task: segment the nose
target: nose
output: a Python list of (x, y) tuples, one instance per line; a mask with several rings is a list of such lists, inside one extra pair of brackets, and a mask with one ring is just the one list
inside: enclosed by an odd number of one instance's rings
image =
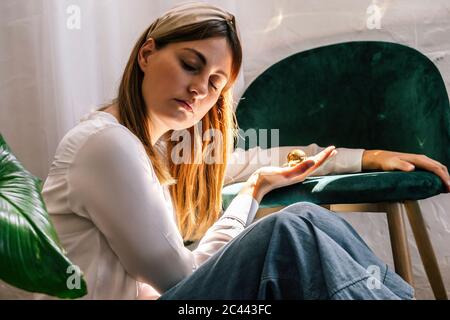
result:
[(205, 80), (204, 77), (199, 76), (194, 78), (192, 82), (190, 84), (188, 89), (190, 93), (191, 93), (198, 99), (200, 99), (205, 98), (208, 92), (208, 79)]

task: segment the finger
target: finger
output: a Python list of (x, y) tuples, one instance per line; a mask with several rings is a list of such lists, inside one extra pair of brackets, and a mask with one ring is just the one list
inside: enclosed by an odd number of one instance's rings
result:
[(446, 172), (447, 182), (447, 192), (450, 192), (450, 175), (447, 167), (445, 166), (444, 165), (445, 174)]
[(431, 160), (441, 169), (443, 173), (443, 178), (444, 182), (448, 187), (450, 192), (450, 177), (448, 169), (446, 166), (440, 163), (439, 162), (432, 159), (429, 160)]
[(430, 158), (424, 155), (420, 155), (418, 158), (419, 163), (423, 166), (423, 168), (436, 174), (441, 177), (445, 184), (447, 184), (450, 182), (450, 178), (447, 167), (443, 165), (437, 161)]
[(446, 166), (444, 166), (440, 163), (424, 155), (408, 154), (405, 156), (401, 156), (400, 159), (406, 161), (407, 161), (413, 164), (417, 167), (425, 169), (431, 171), (439, 167), (443, 169)]
[(411, 163), (406, 161), (403, 161), (399, 159), (400, 160), (396, 163), (395, 168), (396, 169), (403, 171), (413, 171), (415, 170), (415, 166)]
[(444, 165), (437, 161), (433, 159), (426, 157), (427, 159), (428, 160), (435, 165), (439, 167), (443, 170), (448, 174), (448, 168)]
[(308, 170), (314, 166), (316, 162), (312, 159), (308, 159), (292, 167), (287, 167), (283, 175), (287, 178), (299, 177), (303, 177), (304, 174), (308, 172)]
[[(314, 171), (327, 160), (337, 154), (337, 150), (333, 149), (334, 146), (324, 150), (316, 156), (308, 159), (299, 164), (293, 168), (294, 170), (290, 173), (290, 177), (294, 177), (297, 181), (302, 181), (309, 175)], [(301, 166), (305, 164), (305, 167)]]
[(337, 152), (337, 150), (335, 150), (335, 146), (330, 146), (328, 147), (313, 157), (314, 161), (316, 162), (316, 166), (314, 167), (317, 167), (321, 165), (331, 156), (336, 154)]
[(448, 176), (449, 175), (450, 177), (448, 169), (445, 165), (444, 168), (444, 169)]
[(334, 146), (329, 146), (315, 156), (308, 158), (304, 161), (297, 165), (292, 167), (288, 167), (284, 170), (283, 174), (286, 178), (295, 180), (293, 182), (300, 182), (304, 180), (306, 176), (307, 176), (325, 161), (329, 158), (333, 156), (337, 153)]
[(415, 155), (412, 157), (408, 157), (410, 162), (414, 162), (415, 166), (426, 170), (434, 173), (440, 177), (447, 189), (447, 192), (450, 192), (450, 177), (448, 171), (448, 170), (445, 166), (438, 162), (432, 159), (431, 159), (424, 155)]
[(433, 163), (436, 166), (434, 167), (436, 171), (432, 171), (434, 172), (440, 177), (446, 187), (448, 193), (449, 191), (450, 193), (450, 176), (448, 170), (448, 168), (437, 161), (430, 159)]
[(331, 152), (321, 156), (320, 157), (317, 161), (316, 159), (316, 163), (314, 166), (311, 170), (312, 171), (316, 170), (319, 167), (323, 165), (330, 159), (337, 154), (337, 150), (332, 150)]

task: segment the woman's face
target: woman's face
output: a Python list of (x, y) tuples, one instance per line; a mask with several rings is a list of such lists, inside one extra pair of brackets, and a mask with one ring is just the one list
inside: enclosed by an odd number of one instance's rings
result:
[[(142, 88), (143, 95), (151, 120), (151, 131), (158, 131), (160, 135), (169, 130), (179, 130), (191, 127), (203, 118), (206, 113), (212, 108), (217, 101), (230, 76), (232, 61), (232, 52), (225, 38), (218, 37), (201, 40), (172, 43), (156, 51), (153, 39), (149, 39), (139, 52), (139, 64), (144, 73)], [(184, 104), (189, 104), (191, 108)]]

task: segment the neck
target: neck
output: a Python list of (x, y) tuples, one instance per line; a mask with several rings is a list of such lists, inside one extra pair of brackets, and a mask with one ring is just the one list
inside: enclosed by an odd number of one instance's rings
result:
[(160, 125), (156, 119), (153, 119), (153, 121), (148, 121), (149, 130), (150, 134), (151, 145), (154, 146), (159, 139), (167, 132), (170, 130), (161, 124)]
[[(153, 121), (148, 121), (149, 131), (150, 133), (151, 145), (154, 146), (161, 136), (166, 133), (169, 129), (165, 127), (163, 123), (159, 122), (157, 119), (153, 119)], [(114, 103), (110, 105), (99, 110), (102, 111), (107, 112), (113, 115), (117, 120), (120, 123), (119, 109), (116, 103)]]

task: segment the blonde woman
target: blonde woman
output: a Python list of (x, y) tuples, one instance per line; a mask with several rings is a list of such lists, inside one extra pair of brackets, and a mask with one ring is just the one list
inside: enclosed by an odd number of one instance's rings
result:
[[(410, 299), (413, 289), (375, 256), (351, 227), (336, 215), (314, 204), (297, 203), (254, 223), (254, 217), (259, 203), (266, 193), (276, 188), (302, 181), (326, 161), (342, 171), (361, 171), (361, 159), (364, 150), (343, 150), (339, 159), (334, 147), (322, 148), (310, 146), (308, 160), (294, 167), (263, 166), (248, 174), (242, 172), (242, 166), (228, 166), (237, 175), (246, 176), (245, 186), (224, 213), (221, 209), (221, 193), (234, 140), (235, 127), (231, 89), (241, 67), (242, 53), (235, 19), (233, 15), (219, 8), (203, 3), (185, 3), (175, 7), (152, 23), (139, 39), (132, 51), (121, 82), (117, 99), (111, 104), (88, 114), (61, 140), (43, 189), (43, 196), (61, 241), (69, 256), (82, 270), (88, 282), (88, 299), (257, 299), (281, 298), (311, 299)], [(190, 147), (180, 155), (173, 135), (183, 131)], [(382, 277), (369, 287), (370, 274), (366, 271), (370, 266), (378, 268)], [(216, 144), (216, 160), (211, 163), (204, 161), (210, 143)], [(191, 251), (184, 246), (183, 240), (199, 240), (196, 249)], [(203, 134), (211, 129), (220, 133), (205, 140)], [(187, 154), (191, 161), (181, 161)]]

